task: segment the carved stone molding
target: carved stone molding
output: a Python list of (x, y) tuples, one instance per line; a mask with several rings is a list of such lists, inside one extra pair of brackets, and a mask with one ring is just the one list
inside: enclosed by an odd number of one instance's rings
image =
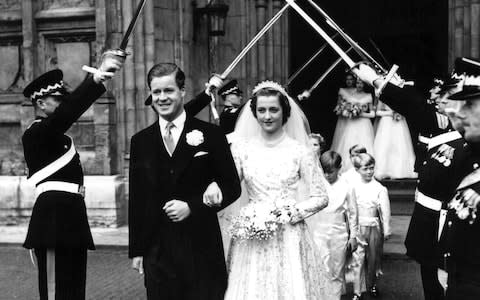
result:
[(21, 0), (0, 0), (0, 10), (8, 10), (21, 9)]
[(267, 0), (256, 0), (256, 8), (267, 8), (268, 6)]
[(62, 8), (66, 8), (70, 7), (74, 8), (85, 7), (95, 7), (95, 0), (43, 0), (41, 4), (41, 10), (57, 9)]

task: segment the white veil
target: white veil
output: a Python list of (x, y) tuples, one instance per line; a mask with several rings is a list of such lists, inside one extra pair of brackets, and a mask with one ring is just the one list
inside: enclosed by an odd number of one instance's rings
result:
[[(306, 117), (299, 105), (290, 97), (282, 86), (275, 82), (271, 81), (263, 81), (256, 86), (253, 90), (253, 96), (262, 89), (267, 88), (279, 91), (287, 98), (291, 108), (290, 115), (283, 127), (284, 130), (289, 137), (295, 140), (309, 149), (311, 149), (309, 141), (310, 128)], [(250, 140), (253, 138), (261, 138), (261, 128), (250, 107), (251, 101), (249, 99), (242, 109), (236, 123), (235, 130), (227, 136), (230, 142), (233, 144), (240, 140)], [(221, 212), (220, 213), (221, 227), (225, 228), (227, 223), (224, 216), (237, 213), (242, 207), (248, 203), (248, 196), (245, 190), (244, 183), (242, 183), (242, 196), (235, 202)], [(296, 197), (299, 202), (309, 198), (309, 186), (302, 177), (298, 188)], [(229, 236), (222, 231), (224, 239), (225, 253), (227, 253), (229, 244)]]
[[(253, 95), (263, 88), (267, 88), (276, 90), (283, 94), (288, 99), (291, 110), (290, 115), (287, 121), (283, 126), (284, 130), (290, 138), (294, 139), (301, 143), (302, 145), (309, 146), (309, 139), (310, 129), (307, 118), (298, 104), (292, 99), (281, 85), (272, 81), (263, 81), (256, 86), (253, 90)], [(261, 128), (256, 119), (250, 107), (251, 100), (248, 100), (240, 113), (236, 123), (235, 129), (231, 136), (232, 140), (241, 139), (250, 139), (253, 137), (259, 137), (261, 133)]]

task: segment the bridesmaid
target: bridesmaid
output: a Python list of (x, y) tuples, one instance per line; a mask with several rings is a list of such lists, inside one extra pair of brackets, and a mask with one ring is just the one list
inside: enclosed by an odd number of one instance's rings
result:
[[(338, 153), (344, 158), (349, 156), (349, 149), (354, 145), (359, 144), (365, 147), (368, 153), (372, 153), (374, 140), (374, 132), (371, 120), (375, 115), (373, 108), (373, 99), (372, 94), (364, 90), (364, 83), (359, 80), (356, 83), (356, 88), (354, 93), (339, 93), (339, 100), (335, 109), (338, 119), (331, 148), (334, 151)], [(345, 160), (341, 170), (343, 172), (351, 168), (352, 164), (349, 160)]]

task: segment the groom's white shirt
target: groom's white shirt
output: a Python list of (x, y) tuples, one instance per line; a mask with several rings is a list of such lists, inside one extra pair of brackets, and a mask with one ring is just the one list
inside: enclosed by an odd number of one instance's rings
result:
[[(175, 125), (174, 126), (171, 130), (171, 133), (176, 146), (177, 145), (181, 134), (183, 130), (186, 118), (186, 113), (184, 109), (183, 112), (175, 119), (171, 122)], [(164, 135), (166, 131), (166, 127), (169, 122), (164, 119), (160, 116), (159, 117), (159, 124), (161, 131), (162, 138), (162, 142), (164, 143), (166, 149), (168, 149), (163, 138)]]

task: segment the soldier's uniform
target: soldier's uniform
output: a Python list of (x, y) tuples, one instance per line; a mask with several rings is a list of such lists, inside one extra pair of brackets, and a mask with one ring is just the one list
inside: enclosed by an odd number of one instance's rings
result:
[(453, 130), (445, 116), (441, 115), (418, 94), (413, 89), (408, 87), (400, 88), (388, 82), (381, 95), (381, 100), (394, 110), (405, 116), (409, 123), (423, 136), (427, 146), (425, 156), (421, 161), (417, 161), (418, 185), (416, 192), (416, 200), (405, 242), (407, 255), (420, 262), (425, 299), (443, 299), (444, 291), (437, 278), (437, 268), (444, 268), (443, 254), (439, 242), (445, 222), (446, 214), (446, 204), (454, 196), (456, 188), (464, 176), (472, 171), (476, 162), (471, 155), (471, 148), (457, 131)]
[[(446, 247), (445, 258), (448, 263), (448, 268), (449, 280), (447, 294), (447, 299), (452, 300), (462, 299), (463, 300), (475, 300), (480, 299), (480, 241), (479, 237), (480, 229), (480, 220), (475, 220), (471, 225), (468, 219), (464, 220), (459, 219), (454, 210), (449, 210), (445, 231)], [(471, 189), (480, 195), (480, 170), (476, 164), (476, 170), (466, 176), (457, 189), (455, 197), (462, 198), (464, 193), (469, 189)], [(480, 151), (476, 151), (476, 156), (480, 158)]]
[[(480, 299), (480, 220), (478, 215), (472, 215), (460, 217), (458, 216), (454, 206), (450, 206), (445, 231), (445, 241), (446, 249), (444, 256), (448, 264), (448, 282), (447, 299), (452, 300), (462, 299), (463, 300), (472, 300)], [(474, 115), (471, 109), (480, 101), (480, 61), (475, 61), (465, 69), (465, 75), (471, 76), (463, 81), (462, 91), (450, 96), (450, 100), (470, 101), (470, 103), (465, 103), (463, 108), (460, 113), (467, 123), (476, 121), (465, 117), (466, 113)], [(464, 177), (456, 189), (456, 193), (452, 202), (458, 201), (463, 204), (473, 194), (480, 197), (480, 155), (480, 143), (469, 141), (471, 154), (476, 160), (473, 166), (473, 170)], [(474, 132), (470, 129), (470, 135), (480, 136), (480, 132)], [(474, 116), (478, 120), (480, 116)]]
[(88, 76), (80, 86), (70, 94), (66, 93), (62, 82), (63, 74), (59, 69), (44, 74), (32, 82), (24, 91), (24, 95), (34, 102), (48, 96), (55, 96), (63, 99), (54, 112), (45, 118), (37, 118), (24, 133), (22, 139), (25, 158), (29, 170), (28, 175), (29, 181), (36, 185), (36, 199), (33, 209), (26, 239), (23, 246), (28, 249), (35, 249), (39, 273), (40, 299), (85, 299), (86, 265), (87, 249), (95, 249), (87, 218), (83, 188), (83, 173), (79, 157), (72, 140), (65, 133), (105, 90), (103, 84), (94, 83), (92, 76)]

